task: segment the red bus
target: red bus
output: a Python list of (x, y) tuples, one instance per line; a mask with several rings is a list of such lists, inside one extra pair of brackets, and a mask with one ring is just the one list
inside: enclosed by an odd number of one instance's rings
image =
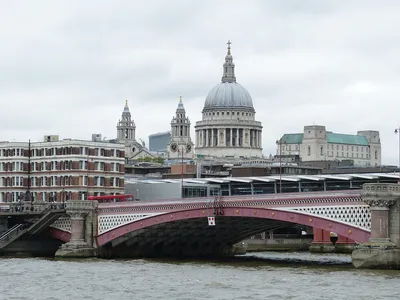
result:
[(116, 202), (120, 202), (133, 201), (134, 199), (134, 195), (130, 194), (119, 194), (121, 195), (116, 195), (98, 196), (90, 196), (89, 195), (88, 200), (95, 200), (99, 202), (99, 203)]

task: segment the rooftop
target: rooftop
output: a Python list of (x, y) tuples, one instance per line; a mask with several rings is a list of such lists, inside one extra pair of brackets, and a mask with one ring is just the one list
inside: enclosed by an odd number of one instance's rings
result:
[[(368, 180), (381, 179), (399, 179), (400, 175), (400, 172), (392, 172), (390, 173), (374, 173), (352, 174), (339, 174), (331, 175), (333, 174), (313, 175), (282, 175), (282, 181), (290, 182), (309, 181), (321, 181), (334, 180), (349, 181), (353, 179), (364, 179)], [(212, 178), (186, 178), (182, 180), (186, 183), (201, 184), (208, 184), (217, 183), (219, 184), (237, 182), (247, 183), (264, 182), (280, 182), (280, 175), (277, 176), (244, 177), (234, 177)], [(147, 184), (156, 183), (180, 183), (182, 179), (162, 179), (154, 180), (133, 178), (126, 175), (125, 179), (125, 183), (149, 183)]]
[[(369, 144), (367, 139), (365, 136), (359, 135), (343, 134), (327, 132), (326, 134), (327, 136), (327, 141), (328, 143), (337, 144), (346, 144), (353, 145), (368, 146)], [(291, 144), (301, 144), (304, 136), (303, 133), (295, 133), (291, 134), (284, 134), (282, 137), (282, 143)]]

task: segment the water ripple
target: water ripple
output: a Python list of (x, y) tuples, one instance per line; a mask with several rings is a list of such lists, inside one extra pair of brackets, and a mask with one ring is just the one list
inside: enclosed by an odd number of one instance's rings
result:
[(306, 253), (262, 253), (250, 255), (229, 261), (188, 261), (144, 260), (106, 260), (92, 259), (84, 260), (26, 259), (6, 258), (0, 259), (0, 300), (18, 300), (109, 299), (113, 300), (138, 299), (188, 299), (216, 299), (220, 300), (245, 299), (253, 300), (264, 299), (382, 299), (400, 299), (400, 271), (356, 270), (350, 267), (350, 256), (330, 255), (313, 255)]

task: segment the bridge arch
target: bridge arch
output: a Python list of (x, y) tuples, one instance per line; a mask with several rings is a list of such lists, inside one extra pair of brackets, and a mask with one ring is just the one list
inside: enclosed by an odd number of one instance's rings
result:
[[(366, 229), (353, 225), (319, 216), (296, 211), (291, 211), (279, 209), (263, 208), (223, 207), (223, 215), (216, 215), (216, 228), (218, 228), (218, 221), (222, 218), (236, 217), (264, 219), (273, 220), (282, 222), (309, 226), (337, 233), (337, 234), (360, 243), (367, 242), (370, 236), (370, 231)], [(134, 221), (111, 230), (97, 236), (97, 243), (99, 247), (103, 246), (134, 231), (150, 228), (157, 225), (179, 221), (203, 218), (205, 227), (208, 227), (207, 222), (207, 216), (213, 216), (213, 209), (194, 209), (171, 212)], [(257, 233), (249, 230), (247, 237)], [(239, 238), (246, 238), (244, 236)]]

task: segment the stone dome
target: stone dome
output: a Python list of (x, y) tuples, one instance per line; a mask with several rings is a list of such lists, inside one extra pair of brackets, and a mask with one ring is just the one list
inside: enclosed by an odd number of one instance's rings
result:
[(206, 98), (205, 102), (204, 109), (221, 108), (245, 108), (249, 109), (254, 110), (252, 100), (250, 95), (248, 91), (241, 85), (235, 82), (223, 82), (211, 89)]

